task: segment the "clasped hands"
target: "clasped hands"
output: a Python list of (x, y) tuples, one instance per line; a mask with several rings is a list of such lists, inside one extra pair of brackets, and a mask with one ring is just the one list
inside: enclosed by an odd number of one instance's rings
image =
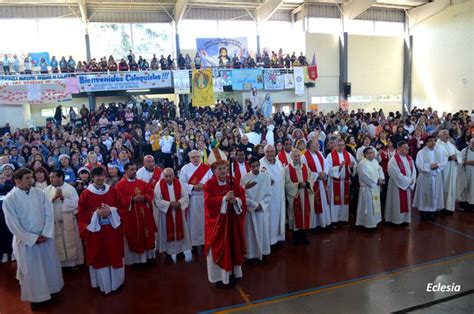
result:
[(97, 214), (102, 218), (106, 218), (111, 215), (111, 207), (103, 203), (101, 207), (97, 209)]
[(234, 195), (234, 192), (233, 191), (229, 191), (225, 196), (224, 199), (231, 204), (235, 204), (237, 201)]

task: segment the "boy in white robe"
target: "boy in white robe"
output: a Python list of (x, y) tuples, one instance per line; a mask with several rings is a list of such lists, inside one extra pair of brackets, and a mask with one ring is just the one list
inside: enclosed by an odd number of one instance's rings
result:
[(241, 180), (241, 185), (245, 187), (246, 192), (247, 214), (245, 218), (245, 236), (247, 247), (247, 252), (246, 257), (249, 261), (256, 258), (262, 260), (265, 255), (270, 255), (269, 222), (269, 217), (267, 214), (272, 200), (271, 187), (271, 179), (266, 171), (260, 172), (260, 164), (258, 159), (252, 158), (250, 161), (251, 172), (244, 175)]
[(260, 159), (260, 171), (266, 170), (271, 179), (271, 185), (272, 201), (270, 204), (267, 214), (269, 217), (269, 236), (271, 245), (277, 245), (285, 240), (285, 224), (286, 214), (285, 191), (285, 175), (284, 168), (280, 160), (277, 159), (275, 149), (273, 145), (268, 145), (264, 148), (265, 156)]
[(51, 184), (44, 191), (48, 199), (52, 202), (53, 206), (55, 223), (55, 238), (56, 248), (62, 267), (69, 267), (73, 268), (84, 263), (84, 249), (79, 234), (78, 222), (76, 217), (78, 205), (79, 197), (75, 189), (70, 185), (64, 182), (65, 176), (64, 170), (53, 170), (50, 174), (50, 180)]
[(376, 228), (378, 223), (382, 220), (381, 209), (380, 188), (384, 183), (385, 178), (382, 167), (379, 164), (377, 160), (375, 160), (375, 151), (372, 147), (368, 147), (363, 150), (364, 158), (359, 162), (357, 170), (360, 185), (357, 209), (357, 213), (356, 226), (363, 226), (366, 228)]
[(51, 295), (60, 292), (64, 285), (61, 268), (53, 239), (54, 233), (54, 216), (51, 202), (46, 197), (44, 193), (38, 189), (33, 187), (33, 174), (31, 170), (24, 168), (20, 168), (14, 173), (13, 177), (16, 187), (8, 193), (3, 202), (3, 209), (7, 226), (13, 235), (13, 252), (17, 260), (17, 277), (21, 286), (21, 300), (30, 302), (33, 310), (37, 309), (37, 304), (51, 299)]
[(459, 150), (453, 144), (449, 142), (449, 130), (442, 130), (439, 134), (439, 138), (437, 141), (436, 146), (442, 154), (447, 160), (447, 164), (442, 173), (444, 185), (444, 207), (449, 213), (453, 213), (455, 209), (457, 181), (458, 171), (460, 164), (461, 166), (462, 160), (461, 155)]
[[(184, 252), (192, 249), (188, 225), (186, 219), (186, 210), (189, 206), (189, 196), (185, 186), (175, 177), (174, 170), (170, 168), (166, 168), (163, 172), (163, 178), (156, 184), (154, 192), (154, 214), (158, 229), (158, 247), (160, 253), (165, 252), (169, 260), (172, 255), (184, 253)], [(176, 195), (179, 191), (181, 195)]]
[(416, 165), (419, 171), (413, 206), (417, 208), (420, 212), (422, 221), (434, 220), (434, 212), (444, 208), (444, 195), (443, 186), (444, 188), (442, 173), (448, 161), (436, 147), (436, 137), (428, 135), (426, 147), (419, 151), (416, 158)]

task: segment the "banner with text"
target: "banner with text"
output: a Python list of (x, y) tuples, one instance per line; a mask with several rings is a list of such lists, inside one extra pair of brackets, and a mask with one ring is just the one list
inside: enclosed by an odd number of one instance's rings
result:
[(284, 78), (280, 71), (278, 70), (264, 70), (264, 82), (265, 90), (283, 90), (284, 88)]
[(216, 67), (220, 65), (227, 65), (236, 54), (241, 61), (248, 58), (248, 51), (247, 38), (243, 37), (238, 38), (196, 38), (197, 50), (201, 58), (203, 67)]
[(259, 89), (263, 89), (263, 77), (261, 69), (233, 69), (232, 72), (232, 90), (250, 90), (253, 88)]
[(71, 98), (71, 94), (67, 92), (66, 85), (63, 80), (38, 80), (34, 81), (30, 81), (27, 85), (23, 82), (5, 81), (0, 81), (0, 103), (5, 104), (23, 104), (27, 103), (34, 104), (57, 102), (55, 101)]
[(151, 71), (149, 72), (133, 72), (106, 74), (82, 75), (78, 77), (79, 88), (81, 92), (109, 91), (116, 90), (150, 89), (161, 88), (172, 88), (171, 71)]

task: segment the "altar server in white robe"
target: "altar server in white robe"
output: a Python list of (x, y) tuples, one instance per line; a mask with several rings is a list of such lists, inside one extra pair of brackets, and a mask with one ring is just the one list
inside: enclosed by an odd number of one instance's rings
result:
[(458, 180), (458, 199), (460, 202), (460, 207), (467, 211), (474, 211), (474, 138), (471, 138), (469, 146), (462, 150), (461, 154), (462, 160), (462, 165), (460, 169)]
[(378, 223), (382, 220), (381, 209), (380, 188), (384, 183), (385, 178), (384, 176), (383, 169), (375, 158), (375, 149), (368, 147), (363, 150), (364, 157), (358, 164), (357, 170), (360, 186), (358, 199), (357, 212), (356, 226), (363, 226), (366, 228), (376, 228)]
[(417, 208), (420, 212), (422, 221), (434, 220), (434, 212), (444, 208), (443, 180), (442, 173), (447, 164), (447, 160), (436, 146), (436, 137), (428, 135), (426, 147), (419, 151), (416, 158), (416, 165), (419, 171), (419, 175), (417, 181), (417, 187), (415, 193), (413, 206)]
[(315, 138), (308, 141), (307, 145), (307, 149), (305, 153), (302, 157), (302, 162), (309, 167), (314, 184), (313, 191), (314, 189), (314, 210), (312, 213), (313, 218), (312, 219), (313, 224), (311, 228), (321, 227), (324, 228), (328, 227), (331, 223), (331, 213), (328, 200), (327, 174), (329, 168), (326, 160), (320, 151), (320, 145), (318, 140)]
[(285, 175), (284, 168), (280, 160), (276, 159), (276, 153), (274, 145), (267, 145), (264, 149), (265, 156), (260, 159), (260, 171), (266, 170), (271, 179), (271, 189), (272, 199), (267, 214), (269, 217), (269, 236), (271, 245), (275, 245), (285, 240), (285, 223), (286, 215), (285, 192)]
[(385, 211), (385, 221), (395, 224), (409, 224), (411, 221), (412, 201), (412, 197), (415, 187), (417, 175), (416, 169), (414, 161), (409, 154), (409, 144), (405, 141), (400, 141), (397, 145), (397, 153), (389, 160), (388, 167), (389, 180), (388, 184)]
[(53, 206), (55, 223), (54, 233), (54, 237), (56, 248), (62, 267), (75, 267), (84, 263), (84, 249), (79, 234), (78, 222), (76, 217), (78, 206), (79, 197), (75, 189), (70, 185), (64, 182), (65, 176), (63, 170), (57, 169), (50, 172), (50, 180), (51, 184), (44, 191), (48, 199), (52, 202)]
[(462, 162), (461, 152), (449, 141), (450, 138), (448, 130), (441, 130), (439, 134), (439, 138), (437, 141), (436, 146), (442, 154), (447, 161), (447, 164), (442, 173), (444, 185), (444, 209), (450, 212), (454, 212), (455, 208), (456, 197), (457, 179), (459, 168)]
[(190, 198), (189, 207), (187, 214), (187, 218), (192, 246), (200, 246), (204, 245), (204, 198), (203, 189), (204, 185), (212, 176), (212, 172), (207, 164), (202, 163), (200, 153), (196, 150), (191, 150), (188, 155), (191, 162), (181, 168), (179, 179), (186, 188), (186, 190)]
[(335, 141), (335, 149), (325, 158), (329, 167), (328, 180), (329, 199), (330, 203), (332, 223), (344, 222), (348, 222), (349, 218), (350, 188), (351, 177), (356, 175), (356, 162), (353, 156), (345, 150), (345, 143), (341, 138)]
[(52, 205), (43, 192), (33, 186), (33, 174), (31, 170), (24, 168), (20, 168), (14, 173), (13, 177), (16, 187), (8, 193), (3, 202), (3, 209), (7, 226), (13, 235), (13, 252), (17, 261), (17, 272), (16, 276), (21, 286), (21, 300), (30, 302), (33, 310), (40, 303), (51, 299), (51, 295), (60, 292), (64, 285), (60, 263), (57, 254), (53, 238), (54, 234), (54, 215)]
[(270, 254), (269, 223), (269, 217), (267, 214), (272, 200), (271, 185), (271, 179), (267, 171), (260, 171), (260, 164), (258, 159), (252, 158), (249, 162), (251, 171), (243, 176), (241, 180), (241, 185), (245, 187), (247, 210), (247, 214), (245, 218), (245, 235), (247, 251), (246, 258), (250, 260), (255, 258), (262, 260), (263, 256)]
[(174, 170), (170, 168), (166, 168), (163, 172), (163, 178), (156, 184), (154, 192), (154, 213), (158, 228), (158, 244), (159, 252), (165, 252), (169, 259), (171, 255), (180, 254), (192, 249), (188, 224), (186, 220), (186, 211), (189, 206), (189, 196), (186, 187), (174, 176)]

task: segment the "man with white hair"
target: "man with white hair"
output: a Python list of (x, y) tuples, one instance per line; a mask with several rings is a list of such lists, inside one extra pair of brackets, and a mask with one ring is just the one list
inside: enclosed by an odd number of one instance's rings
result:
[(349, 218), (350, 191), (351, 175), (355, 177), (356, 169), (356, 162), (354, 157), (350, 153), (345, 150), (345, 142), (341, 139), (336, 139), (335, 148), (326, 158), (329, 168), (329, 178), (328, 182), (331, 213), (331, 219), (333, 223), (344, 222), (348, 222)]
[(260, 159), (260, 170), (266, 170), (271, 179), (271, 188), (272, 198), (267, 215), (269, 216), (269, 222), (270, 244), (273, 245), (285, 240), (285, 223), (286, 215), (285, 192), (285, 171), (283, 165), (276, 157), (275, 147), (272, 145), (266, 145), (264, 149), (265, 155), (264, 157)]
[(189, 230), (186, 217), (186, 211), (189, 206), (189, 196), (186, 187), (175, 177), (174, 170), (170, 168), (166, 168), (163, 172), (163, 177), (156, 185), (154, 192), (154, 215), (157, 222), (158, 230), (158, 246), (160, 253), (165, 252), (170, 259), (170, 255), (179, 254), (191, 249), (191, 243)]
[(462, 163), (459, 174), (458, 187), (458, 199), (460, 202), (460, 207), (467, 211), (474, 211), (474, 138), (470, 138), (469, 146), (462, 150), (461, 155), (462, 159)]
[(247, 135), (243, 135), (241, 139), (241, 143), (239, 145), (239, 150), (241, 150), (245, 152), (245, 155), (247, 160), (251, 158), (253, 154), (254, 148), (255, 145), (249, 142), (249, 139)]
[(314, 182), (311, 176), (311, 171), (305, 164), (301, 162), (301, 152), (295, 148), (291, 154), (291, 160), (287, 167), (285, 167), (285, 188), (288, 212), (288, 219), (289, 229), (293, 231), (293, 236), (292, 240), (293, 244), (309, 244), (307, 237), (307, 231), (313, 225), (312, 221), (314, 217), (312, 215), (314, 202), (313, 201), (314, 195), (313, 190)]
[(161, 179), (162, 175), (162, 171), (160, 167), (159, 166), (155, 166), (155, 161), (153, 156), (151, 155), (146, 155), (144, 158), (143, 163), (143, 167), (142, 167), (137, 171), (136, 175), (137, 179), (143, 180), (144, 181), (150, 185), (151, 189), (154, 189), (157, 182)]
[(458, 170), (460, 165), (462, 164), (462, 159), (460, 151), (449, 140), (450, 138), (448, 130), (441, 130), (439, 133), (439, 138), (436, 143), (436, 146), (442, 154), (448, 161), (447, 164), (442, 173), (444, 185), (444, 208), (449, 212), (454, 212), (455, 208)]
[(189, 158), (191, 162), (185, 165), (181, 170), (179, 177), (179, 179), (186, 188), (186, 190), (190, 198), (190, 205), (187, 213), (187, 217), (192, 247), (204, 245), (204, 196), (203, 192), (204, 184), (213, 176), (209, 166), (201, 162), (201, 158), (200, 154), (197, 150), (193, 150), (188, 153)]

